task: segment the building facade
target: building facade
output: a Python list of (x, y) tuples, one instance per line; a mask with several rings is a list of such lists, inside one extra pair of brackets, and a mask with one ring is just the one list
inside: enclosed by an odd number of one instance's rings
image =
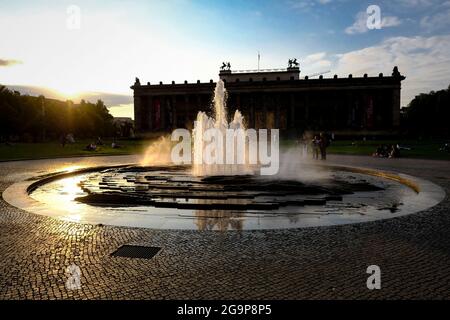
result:
[[(405, 79), (395, 66), (391, 76), (380, 74), (376, 77), (368, 77), (366, 73), (361, 77), (348, 76), (340, 79), (337, 75), (331, 78), (325, 78), (321, 75), (316, 79), (300, 78), (300, 68), (290, 65), (288, 69), (241, 71), (233, 71), (223, 66), (218, 76), (224, 81), (228, 95), (227, 104), (228, 114), (232, 115), (237, 108), (244, 116), (248, 128), (278, 128), (284, 134), (300, 134), (306, 131), (363, 132), (393, 132), (398, 128), (400, 120), (400, 99), (401, 81)], [(193, 83), (150, 84), (142, 85), (137, 77), (132, 87), (134, 94), (134, 110), (136, 133), (141, 134), (152, 132), (170, 131), (175, 128), (191, 128), (198, 112), (211, 110), (211, 105), (215, 84), (211, 79), (208, 83), (199, 82)]]

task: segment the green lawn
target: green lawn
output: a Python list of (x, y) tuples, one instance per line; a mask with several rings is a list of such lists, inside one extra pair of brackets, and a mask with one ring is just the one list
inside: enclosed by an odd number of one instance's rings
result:
[(438, 159), (445, 160), (450, 160), (450, 153), (438, 150), (444, 145), (445, 141), (439, 141), (425, 140), (421, 141), (417, 140), (405, 140), (401, 141), (395, 140), (389, 140), (379, 141), (370, 140), (366, 141), (333, 141), (327, 151), (332, 154), (368, 155), (373, 154), (379, 144), (386, 144), (390, 145), (398, 143), (401, 146), (411, 148), (411, 150), (400, 150), (401, 157), (408, 158)]
[[(372, 155), (378, 146), (382, 144), (392, 145), (397, 143), (401, 146), (411, 148), (411, 150), (400, 150), (401, 157), (408, 158), (436, 159), (441, 160), (450, 160), (450, 153), (438, 150), (443, 146), (446, 141), (442, 140), (421, 140), (423, 141), (415, 140), (371, 140), (361, 141), (342, 140), (340, 141), (333, 141), (327, 151), (328, 153), (333, 154), (360, 155)], [(295, 146), (297, 142), (290, 140), (286, 141), (282, 141), (281, 146), (285, 148)]]
[[(99, 146), (98, 150), (94, 151), (87, 151), (83, 150), (85, 146), (91, 142), (91, 140), (86, 140), (78, 141), (74, 144), (70, 144), (63, 147), (57, 142), (35, 143), (15, 143), (11, 146), (0, 142), (0, 161), (28, 159), (51, 158), (77, 156), (112, 155), (135, 154), (143, 153), (146, 147), (152, 143), (152, 140), (121, 140), (117, 142), (123, 147), (116, 149), (111, 149), (111, 139), (106, 139), (103, 146)], [(407, 158), (439, 159), (444, 160), (450, 160), (450, 153), (446, 153), (438, 150), (446, 141), (436, 141), (426, 140), (420, 141), (408, 140), (400, 141), (400, 145), (410, 147), (412, 150), (401, 150), (401, 156)], [(392, 144), (399, 141), (376, 141), (372, 140), (364, 141), (354, 141), (344, 140), (344, 141), (333, 141), (328, 149), (328, 153), (335, 154), (362, 155), (371, 155), (379, 144)], [(287, 148), (296, 146), (295, 140), (281, 141), (281, 148)]]
[(80, 140), (73, 144), (68, 144), (63, 148), (58, 141), (42, 143), (13, 143), (12, 145), (0, 144), (0, 161), (26, 159), (53, 158), (61, 157), (78, 156), (114, 155), (142, 153), (145, 145), (151, 143), (140, 140), (120, 140), (116, 142), (121, 146), (121, 148), (115, 149), (111, 148), (112, 140), (105, 140), (103, 146), (98, 146), (97, 151), (87, 151), (83, 150), (92, 140)]

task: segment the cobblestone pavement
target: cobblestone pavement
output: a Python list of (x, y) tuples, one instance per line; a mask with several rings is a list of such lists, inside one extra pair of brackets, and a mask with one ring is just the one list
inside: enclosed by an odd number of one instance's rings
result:
[[(426, 178), (444, 187), (448, 195), (443, 202), (430, 210), (399, 218), (368, 223), (342, 226), (286, 230), (213, 232), (157, 230), (77, 224), (24, 212), (0, 200), (0, 299), (7, 299), (207, 299), (343, 299), (450, 298), (450, 217), (449, 213), (450, 169), (449, 162), (401, 159), (374, 159), (366, 157), (331, 156), (329, 162), (397, 171)], [(135, 160), (130, 156), (8, 162), (0, 163), (0, 193), (14, 182), (30, 176), (56, 170), (62, 166), (83, 163), (102, 165)], [(137, 244), (163, 247), (160, 253), (150, 260), (111, 257), (110, 253), (123, 244)], [(366, 286), (366, 267), (373, 264), (380, 265), (382, 276), (382, 290), (368, 290)], [(67, 290), (65, 285), (67, 280), (66, 268), (74, 263), (81, 268), (81, 290)]]

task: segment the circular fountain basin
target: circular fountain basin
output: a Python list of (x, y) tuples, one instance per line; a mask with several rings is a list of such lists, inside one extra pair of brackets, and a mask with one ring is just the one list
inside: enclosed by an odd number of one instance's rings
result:
[(365, 222), (402, 216), (430, 208), (444, 199), (445, 193), (442, 188), (428, 181), (402, 174), (396, 174), (363, 169), (343, 167), (327, 167), (320, 169), (326, 173), (324, 179), (301, 180), (290, 177), (247, 175), (194, 177), (189, 167), (174, 166), (156, 167), (127, 166), (90, 168), (68, 173), (61, 173), (17, 183), (6, 189), (2, 196), (6, 201), (27, 211), (75, 222), (161, 229), (230, 230), (275, 229), (326, 226)]

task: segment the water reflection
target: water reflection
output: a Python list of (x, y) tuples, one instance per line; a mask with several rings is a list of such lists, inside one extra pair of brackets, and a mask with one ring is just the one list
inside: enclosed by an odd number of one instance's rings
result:
[(197, 225), (197, 229), (200, 231), (213, 230), (225, 231), (230, 230), (236, 230), (240, 231), (243, 230), (243, 220), (244, 214), (237, 212), (233, 212), (222, 210), (196, 210), (195, 213), (196, 218), (195, 225)]
[(78, 165), (67, 165), (69, 166), (65, 166), (61, 168), (61, 171), (68, 172), (68, 173), (73, 172), (80, 169), (84, 168), (84, 166)]
[[(129, 172), (103, 171), (94, 173), (87, 173), (60, 179), (41, 186), (32, 193), (31, 197), (40, 202), (47, 205), (50, 215), (56, 215), (70, 221), (108, 224), (163, 229), (196, 229), (200, 231), (218, 230), (216, 231), (289, 228), (306, 226), (338, 224), (344, 222), (362, 222), (387, 214), (391, 217), (401, 213), (408, 199), (414, 200), (417, 195), (413, 190), (396, 182), (369, 177), (364, 177), (369, 183), (383, 186), (383, 190), (372, 192), (356, 192), (346, 195), (340, 200), (329, 199), (321, 204), (315, 204), (313, 195), (286, 194), (274, 188), (260, 191), (257, 187), (252, 195), (247, 185), (231, 194), (230, 183), (225, 181), (220, 185), (214, 181), (201, 185), (197, 178), (190, 177), (186, 178), (173, 172)], [(87, 203), (78, 202), (76, 198), (87, 196), (89, 194), (110, 195), (99, 202)], [(273, 208), (259, 207), (247, 210), (248, 203), (256, 202), (266, 205), (277, 201), (287, 201), (291, 203)], [(348, 180), (355, 180), (358, 175), (354, 174), (350, 176), (342, 174)], [(306, 196), (310, 204), (296, 204)], [(396, 211), (390, 210), (393, 203), (397, 204)]]
[(82, 191), (79, 185), (84, 178), (84, 175), (77, 175), (58, 180), (57, 183), (50, 183), (42, 186), (33, 192), (33, 196), (40, 201), (46, 203), (51, 203), (53, 207), (63, 209), (68, 212), (67, 219), (73, 221), (81, 221), (83, 216), (82, 206), (78, 202), (74, 201), (76, 197), (87, 195)]

